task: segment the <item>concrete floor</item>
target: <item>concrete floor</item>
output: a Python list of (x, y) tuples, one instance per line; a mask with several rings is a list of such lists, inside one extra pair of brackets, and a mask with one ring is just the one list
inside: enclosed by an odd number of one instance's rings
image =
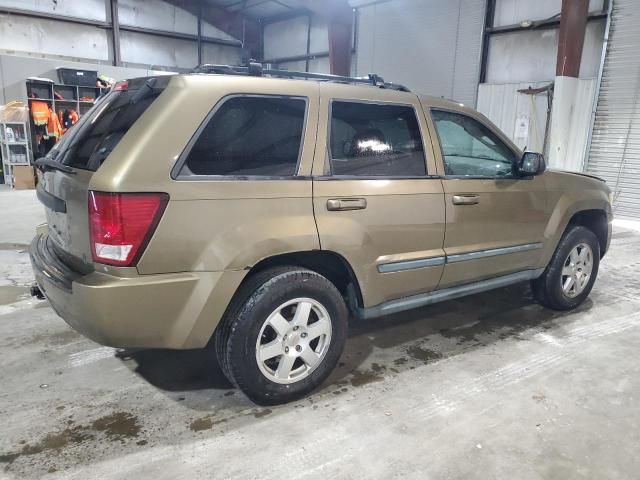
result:
[(0, 478), (6, 478), (128, 479), (222, 478), (227, 479), (334, 478), (438, 478), (598, 479), (637, 478), (640, 471), (640, 278), (640, 232), (618, 227), (591, 297), (578, 311), (562, 315), (534, 305), (525, 284), (374, 321), (352, 323), (350, 338), (338, 370), (322, 390), (298, 403), (269, 409), (257, 407), (227, 383), (212, 357), (203, 351), (119, 351), (94, 344), (70, 330), (45, 303), (28, 299), (26, 287), (31, 280), (25, 249), (33, 227), (43, 217), (32, 192), (0, 192)]

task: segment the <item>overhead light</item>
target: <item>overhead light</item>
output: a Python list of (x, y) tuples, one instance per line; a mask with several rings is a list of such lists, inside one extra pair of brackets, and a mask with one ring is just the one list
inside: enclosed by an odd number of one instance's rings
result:
[(522, 28), (528, 28), (532, 26), (533, 24), (534, 23), (530, 20), (525, 20), (519, 23)]

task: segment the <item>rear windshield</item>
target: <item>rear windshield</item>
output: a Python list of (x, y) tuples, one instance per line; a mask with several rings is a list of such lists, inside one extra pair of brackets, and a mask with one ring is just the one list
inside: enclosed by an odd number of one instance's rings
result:
[(85, 114), (75, 126), (69, 130), (49, 153), (48, 157), (69, 166), (87, 170), (96, 171), (119, 142), (138, 119), (157, 98), (167, 86), (170, 76), (134, 79), (128, 82), (128, 88), (120, 90), (114, 90), (97, 100), (91, 110)]

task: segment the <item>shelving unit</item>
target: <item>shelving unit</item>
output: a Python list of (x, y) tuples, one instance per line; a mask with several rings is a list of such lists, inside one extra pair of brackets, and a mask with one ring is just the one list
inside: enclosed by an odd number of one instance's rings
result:
[(13, 186), (13, 167), (17, 165), (30, 165), (31, 159), (30, 141), (28, 137), (28, 131), (26, 122), (0, 122), (0, 147), (2, 155), (4, 182), (9, 185)]
[[(30, 102), (34, 100), (44, 101), (52, 104), (52, 108), (55, 112), (60, 108), (67, 108), (70, 106), (74, 106), (79, 115), (86, 112), (93, 104), (94, 100), (102, 94), (104, 89), (97, 87), (93, 87), (69, 85), (31, 80), (27, 80), (27, 96)], [(58, 94), (61, 98), (56, 98), (56, 94)]]
[[(50, 104), (52, 110), (57, 114), (61, 111), (71, 109), (75, 110), (80, 117), (92, 107), (95, 99), (99, 97), (105, 89), (98, 87), (92, 87), (60, 84), (58, 83), (34, 80), (27, 80), (26, 84), (27, 94), (30, 109), (33, 101), (37, 101), (46, 102)], [(31, 144), (34, 152), (38, 152), (38, 143), (36, 137), (37, 129), (31, 117)]]

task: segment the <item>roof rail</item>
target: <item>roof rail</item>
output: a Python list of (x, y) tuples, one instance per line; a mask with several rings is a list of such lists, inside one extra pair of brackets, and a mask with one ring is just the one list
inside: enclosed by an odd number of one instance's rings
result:
[(410, 91), (407, 87), (389, 82), (385, 82), (383, 78), (376, 74), (370, 74), (366, 77), (351, 77), (328, 74), (292, 71), (276, 69), (265, 69), (261, 63), (255, 62), (251, 62), (245, 66), (220, 65), (214, 64), (204, 64), (198, 66), (191, 71), (194, 73), (203, 73), (233, 75), (255, 76), (257, 77), (268, 76), (294, 79), (298, 78), (343, 83), (367, 85), (382, 88), (408, 92)]

